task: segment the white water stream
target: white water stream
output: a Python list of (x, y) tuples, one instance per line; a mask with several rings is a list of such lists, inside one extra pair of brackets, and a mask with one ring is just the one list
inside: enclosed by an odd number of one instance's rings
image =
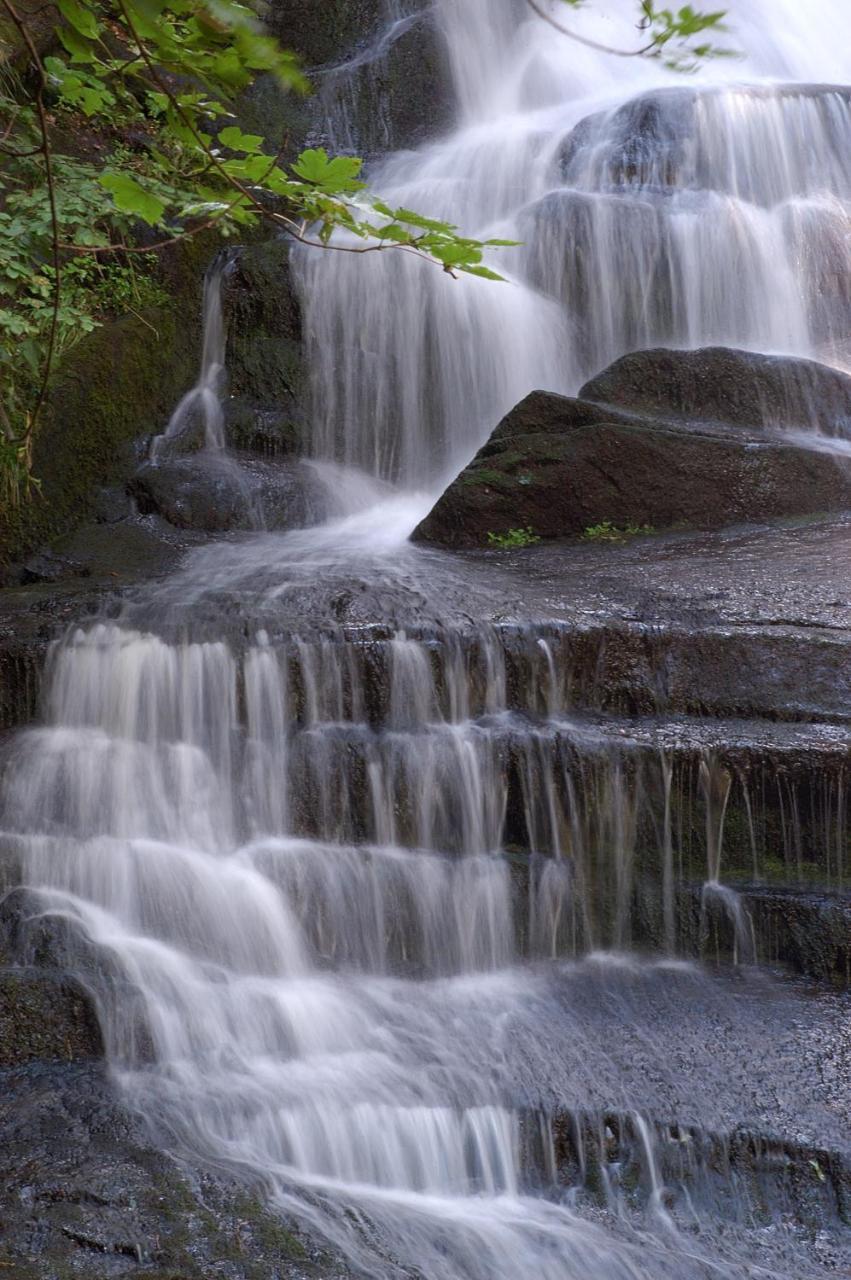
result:
[[(451, 56), (461, 120), (455, 133), (431, 146), (390, 157), (370, 177), (387, 201), (448, 218), (472, 235), (517, 238), (522, 247), (494, 254), (493, 263), (511, 282), (499, 287), (467, 277), (452, 284), (427, 264), (391, 252), (367, 258), (299, 256), (314, 392), (314, 451), (410, 485), (439, 487), (465, 463), (503, 414), (535, 387), (570, 393), (621, 354), (643, 347), (723, 344), (847, 363), (851, 357), (851, 222), (851, 106), (848, 56), (843, 47), (851, 19), (845, 1), (732, 0), (726, 43), (746, 56), (711, 63), (695, 76), (677, 75), (652, 62), (611, 57), (562, 38), (518, 0), (441, 0), (439, 8)], [(631, 0), (601, 0), (582, 13), (554, 2), (552, 11), (567, 24), (617, 47), (634, 47)]]
[[(28, 732), (6, 780), (3, 820), (47, 909), (75, 922), (115, 978), (101, 1001), (111, 1063), (125, 1090), (175, 1146), (260, 1177), (272, 1197), (342, 1249), (359, 1275), (433, 1280), (652, 1280), (804, 1274), (675, 1228), (666, 1210), (651, 1126), (640, 1114), (633, 1124), (649, 1207), (636, 1222), (611, 1179), (605, 1215), (530, 1194), (524, 1130), (527, 1109), (588, 1091), (628, 1114), (643, 1106), (594, 1024), (572, 1010), (570, 992), (592, 984), (604, 1005), (622, 972), (708, 999), (698, 977), (680, 968), (586, 959), (558, 969), (528, 960), (628, 946), (640, 791), (621, 755), (573, 776), (553, 744), (566, 708), (551, 648), (532, 637), (535, 677), (525, 709), (547, 722), (538, 736), (526, 734), (516, 771), (530, 850), (547, 856), (519, 897), (505, 832), (504, 732), (509, 728), (505, 655), (491, 636), (470, 656), (399, 635), (388, 642), (383, 705), (371, 707), (356, 645), (298, 637), (276, 646), (258, 625), (242, 654), (224, 640), (169, 641), (113, 624), (78, 634), (55, 651), (44, 727)], [(499, 260), (511, 282), (455, 281), (403, 255), (299, 257), (314, 384), (315, 454), (427, 492), (460, 467), (504, 411), (535, 386), (570, 391), (620, 353), (650, 343), (694, 345), (718, 341), (843, 361), (847, 355), (851, 177), (851, 109), (846, 91), (775, 87), (775, 83), (847, 80), (851, 17), (847, 0), (732, 0), (732, 42), (749, 55), (683, 83), (651, 64), (610, 59), (557, 36), (516, 0), (440, 0), (459, 101), (458, 131), (418, 153), (390, 157), (373, 176), (385, 198), (458, 221), (469, 233), (515, 234), (525, 243)], [(321, 577), (337, 553), (393, 555), (425, 505), (420, 494), (325, 528), (204, 551), (175, 590), (184, 598), (225, 587), (261, 563), (276, 566), (282, 594), (299, 571)], [(617, 45), (631, 38), (617, 18), (632, 6), (599, 1), (597, 13), (565, 18)], [(671, 935), (673, 879), (669, 807), (665, 811), (659, 903)], [(198, 394), (214, 446), (218, 348), (206, 356)], [(720, 891), (723, 811), (709, 840), (709, 880)], [(662, 1077), (674, 1046), (635, 1033)], [(622, 103), (659, 86), (665, 91), (640, 109)]]

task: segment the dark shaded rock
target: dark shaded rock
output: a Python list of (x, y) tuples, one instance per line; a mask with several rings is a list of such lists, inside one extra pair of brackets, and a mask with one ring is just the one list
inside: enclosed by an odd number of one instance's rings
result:
[(743, 888), (742, 896), (753, 923), (759, 946), (760, 957), (770, 963), (782, 963), (816, 980), (851, 986), (851, 901), (844, 895), (809, 893), (792, 888), (758, 888)]
[(45, 551), (29, 559), (24, 565), (21, 571), (21, 581), (23, 585), (35, 583), (53, 583), (69, 578), (89, 576), (90, 571), (86, 565), (52, 551)]
[(452, 123), (453, 97), (448, 54), (433, 5), (424, 0), (410, 0), (396, 7), (392, 18), (383, 0), (335, 0), (324, 6), (308, 0), (274, 0), (266, 20), (285, 45), (300, 53), (316, 91), (311, 100), (297, 102), (263, 78), (250, 91), (240, 109), (241, 120), (284, 147), (285, 158), (293, 158), (300, 140), (369, 157), (380, 151), (411, 147), (445, 130)]
[(838, 372), (807, 362), (715, 349), (697, 352), (654, 351), (624, 357), (585, 387), (579, 400), (533, 391), (506, 416), (467, 468), (457, 477), (413, 535), (415, 539), (453, 547), (486, 546), (489, 533), (527, 527), (544, 539), (574, 534), (609, 520), (615, 527), (718, 527), (745, 521), (846, 510), (851, 506), (851, 472), (843, 461), (783, 435), (782, 428), (811, 426), (813, 405), (829, 434), (851, 423), (851, 380)]
[(587, 383), (579, 392), (580, 398), (635, 413), (690, 419), (697, 422), (717, 422), (748, 428), (819, 428), (829, 435), (851, 433), (851, 378), (837, 370), (813, 361), (752, 353), (725, 348), (708, 348), (695, 351), (649, 350), (627, 354)]
[(127, 315), (82, 338), (64, 357), (34, 442), (33, 473), (41, 482), (41, 499), (0, 511), (0, 564), (15, 561), (95, 515), (97, 490), (105, 485), (121, 484), (137, 463), (134, 440), (161, 431), (181, 393), (194, 382), (200, 345), (200, 296), (203, 271), (210, 254), (210, 240), (203, 238), (199, 242), (185, 241), (158, 266), (161, 285), (172, 295), (169, 305), (137, 315)]
[(267, 442), (263, 450), (278, 453), (303, 452), (305, 418), (303, 403), (305, 375), (303, 364), (300, 304), (292, 281), (288, 245), (280, 239), (246, 247), (239, 252), (226, 278), (223, 300), (228, 324), (227, 379), (231, 399), (225, 406), (229, 440), (235, 447), (250, 447), (254, 429), (245, 430), (246, 419), (259, 411), (267, 414), (262, 430)]
[(98, 523), (107, 524), (114, 524), (126, 519), (133, 513), (124, 487), (120, 485), (114, 485), (104, 487), (96, 491), (94, 498), (94, 518)]
[(234, 396), (225, 404), (225, 431), (227, 443), (231, 448), (256, 454), (266, 458), (298, 454), (301, 444), (301, 427), (284, 408), (254, 403), (249, 398)]
[(73, 1061), (103, 1057), (103, 1042), (91, 997), (81, 984), (69, 976), (59, 976), (37, 969), (0, 968), (0, 1070), (40, 1060)]
[(348, 51), (377, 31), (386, 13), (384, 0), (331, 0), (318, 6), (314, 0), (272, 0), (266, 18), (267, 25), (286, 47), (293, 48), (308, 66), (317, 66), (341, 59)]
[(281, 461), (273, 465), (251, 459), (238, 462), (229, 457), (197, 455), (193, 458), (178, 458), (160, 463), (146, 463), (130, 481), (128, 488), (142, 514), (156, 514), (178, 528), (212, 533), (238, 529), (285, 529), (308, 524), (321, 517), (323, 507), (313, 471), (300, 462)]
[(410, 5), (412, 11), (378, 32), (365, 48), (358, 49), (339, 65), (316, 74), (318, 97), (317, 124), (320, 135), (339, 150), (351, 151), (368, 158), (382, 152), (414, 147), (448, 130), (453, 121), (454, 107), (448, 53), (432, 7)]
[(278, 1280), (343, 1280), (348, 1271), (283, 1215), (268, 1210), (257, 1187), (182, 1164), (156, 1147), (138, 1118), (125, 1108), (101, 1064), (36, 1064), (0, 1074), (0, 1272), (18, 1280), (52, 1280), (70, 1275), (100, 1280), (107, 1277), (144, 1275), (156, 1280)]

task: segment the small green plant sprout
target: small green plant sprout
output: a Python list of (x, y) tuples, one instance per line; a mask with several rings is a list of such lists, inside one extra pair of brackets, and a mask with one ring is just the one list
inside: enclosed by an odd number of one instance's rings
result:
[(502, 549), (521, 548), (533, 545), (541, 541), (540, 537), (534, 532), (531, 526), (507, 529), (509, 530), (501, 533), (489, 532), (487, 536), (488, 544)]
[(621, 542), (633, 537), (654, 533), (653, 525), (638, 525), (631, 523), (621, 527), (615, 526), (612, 521), (607, 519), (598, 524), (586, 527), (581, 535), (584, 540), (591, 541), (598, 541)]

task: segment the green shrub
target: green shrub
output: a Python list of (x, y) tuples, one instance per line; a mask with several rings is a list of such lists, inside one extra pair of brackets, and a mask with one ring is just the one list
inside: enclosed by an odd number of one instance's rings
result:
[(528, 547), (541, 541), (540, 537), (535, 534), (530, 525), (524, 528), (513, 528), (501, 533), (489, 532), (487, 536), (488, 544), (503, 549)]

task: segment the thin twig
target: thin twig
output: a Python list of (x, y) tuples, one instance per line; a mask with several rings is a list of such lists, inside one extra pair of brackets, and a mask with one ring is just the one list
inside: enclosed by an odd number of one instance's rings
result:
[(528, 5), (536, 15), (562, 34), (573, 40), (597, 51), (620, 57), (629, 58), (643, 56), (653, 51), (659, 44), (658, 37), (653, 39), (650, 43), (636, 50), (624, 50), (611, 47), (579, 34), (560, 23), (544, 8), (540, 0), (525, 0)]

